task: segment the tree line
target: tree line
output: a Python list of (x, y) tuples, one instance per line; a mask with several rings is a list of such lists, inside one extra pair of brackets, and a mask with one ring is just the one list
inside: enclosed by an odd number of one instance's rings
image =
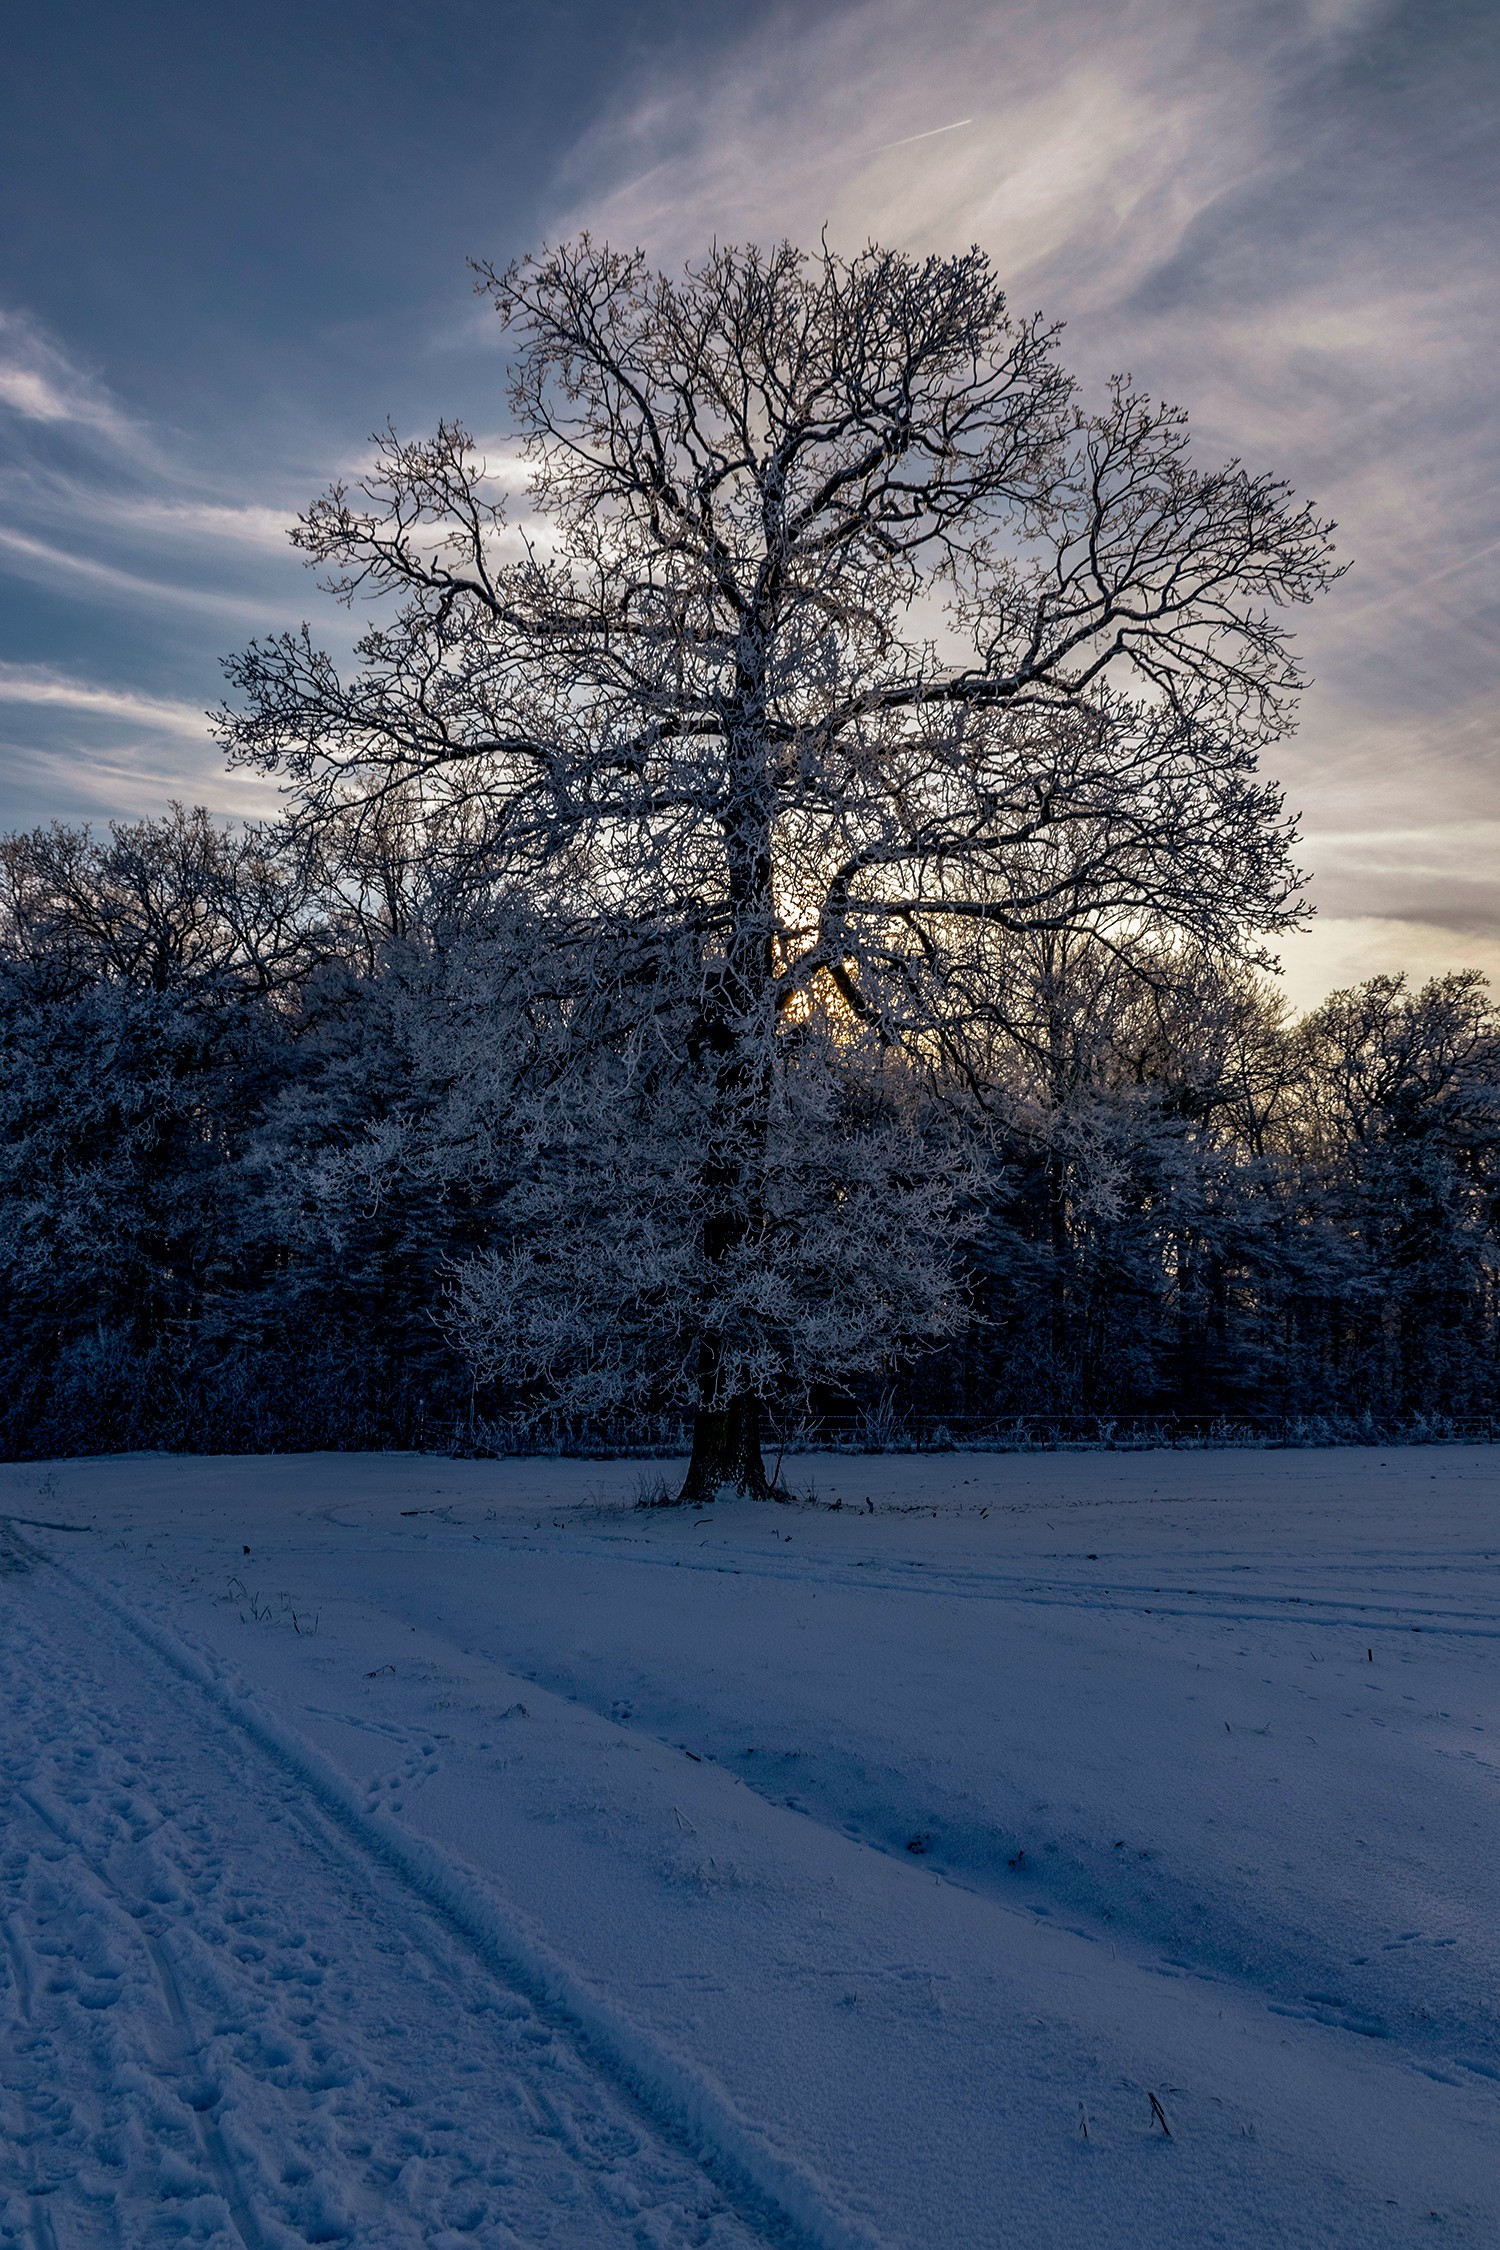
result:
[[(209, 1450), (512, 1444), (648, 1435), (691, 1412), (709, 1269), (698, 1242), (707, 1120), (685, 1099), (679, 962), (631, 928), (543, 927), (530, 904), (436, 888), (393, 817), (355, 882), (266, 837), (182, 813), (99, 835), (57, 827), (0, 843), (0, 1441), (9, 1457), (161, 1446)], [(1089, 945), (1039, 940), (1014, 947), (982, 1057), (916, 1062), (805, 1017), (768, 1145), (785, 1272), (768, 1252), (731, 1317), (766, 1330), (767, 1361), (746, 1367), (782, 1427), (809, 1413), (949, 1417), (1290, 1414), (1382, 1429), (1500, 1409), (1500, 1024), (1482, 977), (1376, 978), (1296, 1020), (1265, 977), (1176, 951), (1151, 975)]]
[(1292, 826), (1256, 760), (1287, 727), (1300, 683), (1283, 616), (1335, 575), (1327, 527), (1270, 476), (1194, 466), (1182, 417), (1119, 382), (1090, 410), (1059, 365), (1056, 331), (1012, 317), (984, 259), (721, 249), (676, 279), (586, 239), (478, 278), (507, 328), (518, 493), (457, 424), (413, 444), (387, 431), (359, 488), (333, 487), (292, 534), (365, 626), (342, 667), (303, 628), (242, 652), (218, 724), (230, 759), (279, 777), (284, 817), (233, 831), (196, 812), (94, 834), (57, 826), (0, 845), (0, 1218), (7, 1451), (506, 1442), (691, 1422), (687, 1498), (766, 1488), (762, 1422), (830, 1412), (1307, 1414), (1394, 1423), (1496, 1405), (1494, 1266), (1500, 1033), (1481, 978), (1377, 979), (1293, 1022), (1266, 975), (1268, 945), (1300, 918)]

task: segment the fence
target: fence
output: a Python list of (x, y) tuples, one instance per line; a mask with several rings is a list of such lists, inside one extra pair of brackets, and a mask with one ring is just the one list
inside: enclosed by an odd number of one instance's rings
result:
[[(1277, 1415), (924, 1413), (881, 1406), (865, 1410), (781, 1416), (768, 1410), (763, 1427), (766, 1450), (773, 1454), (997, 1452), (1239, 1448), (1298, 1448), (1343, 1445), (1490, 1444), (1500, 1442), (1500, 1415), (1432, 1415), (1387, 1422), (1371, 1417)], [(665, 1458), (687, 1454), (692, 1430), (685, 1416), (665, 1415), (627, 1420), (518, 1426), (482, 1421), (455, 1433), (446, 1450), (461, 1454)]]

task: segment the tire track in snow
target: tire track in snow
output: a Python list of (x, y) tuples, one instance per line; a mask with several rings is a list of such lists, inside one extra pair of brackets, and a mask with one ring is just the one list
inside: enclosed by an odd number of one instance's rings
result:
[[(57, 2250), (56, 2236), (45, 2200), (41, 2194), (34, 2151), (37, 2123), (18, 2088), (17, 2097), (25, 2113), (24, 2133), (28, 2228), (35, 2250)], [(13, 1918), (7, 1914), (0, 1926), (11, 1976), (14, 2013), (24, 2031), (30, 2030), (33, 2011), (33, 1978), (26, 1950)], [(0, 1519), (0, 1577), (28, 1574), (32, 1564), (5, 1519)]]
[[(174, 2120), (191, 2130), (179, 2085), (156, 2084), (148, 2029), (170, 2021), (165, 1993), (131, 1990), (120, 1959), (144, 1963), (133, 1941), (110, 1962), (99, 1930), (84, 1926), (103, 1898), (135, 1937), (165, 1921), (184, 2010), (217, 2024), (209, 2066), (265, 2240), (283, 2250), (295, 2242), (460, 2243), (652, 2244), (652, 2250), (735, 2250), (754, 2239), (681, 2159), (652, 2145), (553, 2031), (428, 1931), (427, 1954), (438, 1976), (408, 1973), (423, 1936), (419, 1913), (393, 1918), (389, 1885), (372, 1899), (365, 1865), (354, 1897), (311, 1858), (291, 1786), (245, 1770), (250, 1753), (206, 1712), (202, 1730), (110, 1671), (68, 1666), (65, 1635), (34, 1638), (12, 1617), (0, 1673), (12, 1691), (7, 1752), (24, 1761), (29, 1719), (46, 1777), (26, 1776), (25, 1836), (14, 1836), (4, 1865), (13, 1882), (18, 1859), (35, 1869), (30, 1909), (48, 2047), (33, 2056), (30, 2073), (52, 2108), (43, 2122), (54, 2189), (64, 2187), (70, 2250), (101, 2239), (88, 2204), (103, 2166), (120, 2173), (126, 2243), (158, 2245), (189, 2234), (238, 2250), (229, 2220), (173, 2221), (174, 2206), (201, 2214), (211, 2179), (191, 2180)], [(329, 1950), (308, 1975), (314, 1945), (352, 1921), (354, 1979), (384, 1978), (384, 1988), (362, 1994), (364, 2026), (348, 2021), (351, 1995), (327, 1989), (349, 1968)], [(149, 1757), (131, 1752), (146, 1778), (127, 1802), (127, 1756), (112, 1754), (109, 1723), (89, 1724), (103, 1681)], [(218, 1880), (222, 1808), (201, 1802), (205, 1748), (221, 1783), (239, 1794), (229, 1876)], [(89, 1832), (88, 1861), (112, 1853), (109, 1887), (90, 1881), (84, 1910), (78, 1830)], [(117, 2144), (144, 2112), (152, 2161), (129, 2160)], [(394, 2043), (408, 2088), (392, 2087), (380, 2065)], [(17, 1669), (29, 1684), (51, 1672), (62, 1692), (18, 1690)], [(179, 1793), (165, 1822), (143, 1798)], [(296, 1914), (292, 1920), (263, 1889), (266, 1874)], [(483, 2184), (497, 2176), (500, 2195), (484, 2207)], [(335, 1877), (354, 1863), (340, 1842)], [(38, 1850), (20, 1851), (39, 1817)], [(130, 1858), (142, 1836), (151, 1857)]]
[[(38, 1554), (160, 1666), (201, 1693), (218, 1721), (227, 1722), (240, 1741), (301, 1794), (300, 1812), (318, 1830), (331, 1823), (345, 1851), (352, 1844), (372, 1892), (389, 1894), (392, 1876), (420, 1908), (436, 1915), (503, 1990), (515, 1991), (577, 2046), (583, 2058), (711, 2178), (761, 2237), (803, 2250), (879, 2250), (875, 2236), (832, 2206), (823, 2184), (769, 2143), (718, 2088), (621, 2017), (462, 1869), (419, 1840), (372, 1816), (360, 1795), (318, 1752), (280, 1724), (251, 1696), (232, 1687), (191, 1651), (75, 1566)], [(701, 2239), (748, 2241), (741, 2221)]]
[[(196, 2033), (173, 1962), (162, 1937), (143, 1922), (137, 1930), (143, 1950), (150, 1961), (178, 2052), (164, 2067), (187, 2083), (182, 2097), (192, 2115), (206, 2158), (245, 2250), (265, 2250), (264, 2238), (212, 2108), (216, 2095), (201, 2070), (204, 2039)], [(15, 1792), (47, 1830), (77, 1856), (96, 1883), (133, 1920), (136, 1904), (81, 1841), (23, 1786)]]
[[(34, 2250), (57, 2250), (56, 2237), (45, 2201), (40, 2194), (33, 2148), (36, 2126), (28, 2109), (25, 2126), (28, 2220)], [(32, 1980), (25, 1950), (11, 1918), (7, 1916), (3, 1925), (6, 1954), (11, 1973), (15, 2012), (22, 2026), (29, 2029), (32, 2015)]]
[[(1043, 1788), (1021, 1768), (989, 1771), (985, 1795), (946, 1782), (919, 1756), (888, 1762), (881, 1739), (835, 1728), (835, 1741), (789, 1728), (786, 1708), (752, 1723), (759, 1750), (746, 1753), (741, 1709), (716, 1702), (690, 1710), (665, 1675), (632, 1670), (638, 1651), (608, 1643), (616, 1662), (602, 1661), (597, 1643), (580, 1665), (540, 1649), (533, 1631), (515, 1647), (503, 1634), (457, 1645), (486, 1651), (509, 1672), (655, 1747), (691, 1756), (774, 1809), (938, 1881), (1013, 1910), (1034, 1913), (1091, 1942), (1132, 1949), (1142, 1971), (1232, 1990), (1249, 2004), (1363, 2040), (1378, 2038), (1415, 2071), (1494, 2073), (1493, 2026), (1474, 2022), (1461, 1981), (1444, 1983), (1441, 1999), (1415, 1982), (1360, 1977), (1350, 1998), (1350, 1970), (1366, 1970), (1392, 1926), (1380, 1909), (1352, 1927), (1338, 1914), (1311, 1918), (1292, 1900), (1273, 1921), (1253, 1882), (1225, 1883), (1225, 1870), (1175, 1844), (1163, 1854), (1160, 1827), (1135, 1828), (1130, 1852), (1110, 1838), (1132, 1831), (1132, 1805), (1117, 1801), (1086, 1822), (1076, 1812), (1044, 1823)], [(729, 1565), (691, 1557), (625, 1557), (611, 1546), (610, 1564), (638, 1559), (651, 1569), (733, 1570), (804, 1593), (928, 1595), (939, 1602), (971, 1598), (941, 1570), (908, 1566), (899, 1579), (816, 1557), (772, 1559), (733, 1549)], [(1101, 1603), (1085, 1581), (1078, 1600), (1045, 1604), (1071, 1613), (1073, 1628), (1099, 1611), (1214, 1628), (1247, 1623), (1245, 1612), (1172, 1606), (1159, 1579), (1134, 1587), (1131, 1601)], [(1214, 1719), (1204, 1722), (1208, 1763), (1195, 1781), (1229, 1793), (1227, 1761), (1271, 1734), (1269, 1725)], [(1318, 1616), (1315, 1598), (1278, 1592), (1269, 1597), (1293, 1606), (1262, 1622), (1297, 1631), (1338, 1626), (1363, 1656), (1374, 1622)], [(1024, 1602), (1013, 1589), (1074, 1583), (991, 1572), (974, 1598), (1002, 1609)], [(1274, 1767), (1286, 1737), (1278, 1720), (1276, 1743), (1264, 1743)], [(1179, 1589), (1229, 1601), (1235, 1588)], [(571, 1556), (601, 1551), (595, 1542), (569, 1542)], [(1353, 1837), (1379, 1809), (1372, 1806), (1348, 1825)], [(1461, 1943), (1445, 1919), (1443, 1946)], [(1413, 1629), (1403, 1621), (1387, 1628), (1404, 1639)]]
[[(1111, 1581), (1102, 1583), (975, 1571), (951, 1572), (940, 1564), (877, 1560), (864, 1564), (828, 1563), (808, 1554), (782, 1560), (751, 1550), (707, 1558), (691, 1553), (622, 1553), (593, 1542), (593, 1553), (608, 1552), (610, 1561), (652, 1570), (680, 1569), (715, 1575), (736, 1575), (799, 1588), (876, 1593), (920, 1594), (933, 1599), (1135, 1616), (1146, 1606), (1154, 1617), (1237, 1624), (1263, 1624), (1408, 1634), (1418, 1620), (1421, 1631), (1463, 1638), (1500, 1639), (1495, 1610), (1434, 1608), (1430, 1594), (1399, 1602), (1365, 1601), (1329, 1594), (1295, 1594), (1266, 1589), (1194, 1588)], [(557, 1551), (527, 1545), (524, 1551), (546, 1554)], [(589, 1552), (579, 1541), (572, 1552)]]

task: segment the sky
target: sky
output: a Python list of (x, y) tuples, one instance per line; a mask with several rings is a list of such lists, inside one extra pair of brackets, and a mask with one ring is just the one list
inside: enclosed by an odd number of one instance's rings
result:
[(1189, 410), (1197, 458), (1273, 468), (1335, 517), (1350, 574), (1298, 627), (1311, 687), (1297, 734), (1266, 759), (1301, 819), (1315, 925), (1281, 948), (1294, 1003), (1372, 973), (1500, 966), (1500, 5), (1488, 0), (906, 0), (772, 6), (757, 0), (214, 0), (0, 3), (0, 828), (142, 816), (179, 797), (233, 817), (269, 809), (265, 785), (225, 771), (204, 727), (227, 651), (305, 617), (335, 640), (343, 624), (285, 542), (285, 524), (334, 476), (356, 470), (385, 420), (414, 435), (449, 413), (484, 435), (504, 432), (503, 353), (496, 320), (472, 294), (468, 257), (498, 261), (585, 226), (675, 264), (718, 239), (882, 241), (921, 253), (984, 246), (1021, 310), (1065, 321), (1064, 356), (1093, 395), (1116, 369)]

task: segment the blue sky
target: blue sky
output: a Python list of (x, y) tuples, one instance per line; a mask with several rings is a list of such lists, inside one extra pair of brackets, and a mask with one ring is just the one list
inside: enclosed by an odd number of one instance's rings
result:
[(717, 236), (892, 240), (919, 251), (985, 244), (1020, 304), (1067, 320), (1067, 357), (1093, 383), (1118, 366), (1189, 408), (1204, 458), (1234, 452), (1279, 470), (1337, 514), (1356, 570), (1302, 630), (1316, 680), (1299, 736), (1271, 761), (1303, 813), (1319, 927), (1285, 952), (1294, 997), (1382, 967), (1500, 966), (1500, 450), (1493, 369), (1500, 363), (1500, 8), (1491, 0), (1037, 0), (876, 0), (775, 9), (750, 0), (555, 1), (397, 0), (17, 5), (5, 0), (0, 108), (0, 825), (139, 814), (177, 795), (241, 813), (263, 802), (207, 745), (199, 713), (218, 693), (218, 657), (260, 630), (307, 616), (340, 627), (283, 541), (286, 517), (361, 453), (386, 416), (415, 431), (446, 411), (495, 436), (504, 428), (499, 337), (469, 290), (466, 256), (504, 257), (584, 223), (675, 261)]

